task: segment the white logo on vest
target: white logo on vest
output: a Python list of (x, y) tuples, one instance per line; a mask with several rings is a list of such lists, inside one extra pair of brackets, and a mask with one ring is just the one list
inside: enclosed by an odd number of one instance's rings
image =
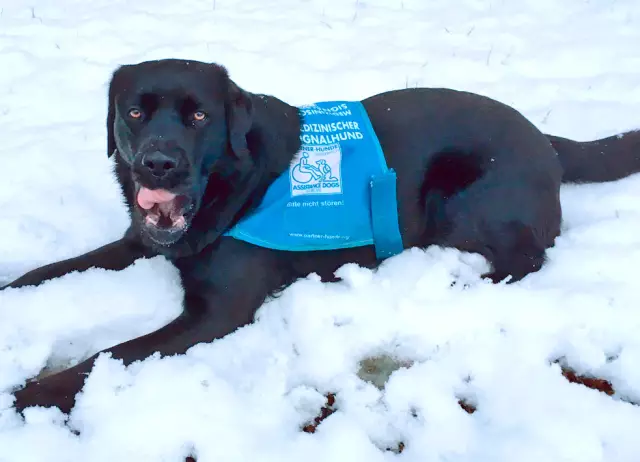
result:
[(331, 144), (322, 146), (306, 146), (299, 151), (289, 169), (290, 174), (291, 196), (318, 194), (342, 194), (341, 164), (342, 152), (339, 144)]

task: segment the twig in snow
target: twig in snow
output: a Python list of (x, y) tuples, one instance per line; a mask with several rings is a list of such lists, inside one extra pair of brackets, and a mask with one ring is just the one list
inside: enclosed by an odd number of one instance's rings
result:
[(502, 65), (505, 65), (513, 53), (513, 49), (512, 48), (506, 56), (505, 56), (501, 62)]
[(353, 23), (356, 19), (358, 15), (359, 6), (360, 4), (360, 0), (356, 0), (355, 10), (354, 15), (352, 19), (352, 21)]
[(31, 18), (34, 19), (38, 19), (42, 24), (42, 20), (41, 18), (36, 16), (35, 11), (35, 7), (31, 7)]

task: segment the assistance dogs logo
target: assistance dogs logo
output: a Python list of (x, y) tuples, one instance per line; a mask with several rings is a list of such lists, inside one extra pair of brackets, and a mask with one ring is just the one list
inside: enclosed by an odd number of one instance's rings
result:
[(341, 164), (342, 152), (339, 144), (332, 144), (321, 146), (304, 146), (300, 151), (290, 167), (290, 174), (291, 196), (318, 194), (342, 194)]

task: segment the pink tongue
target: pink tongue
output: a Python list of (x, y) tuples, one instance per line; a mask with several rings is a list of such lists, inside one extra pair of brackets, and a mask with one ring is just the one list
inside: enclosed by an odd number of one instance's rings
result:
[(140, 207), (146, 210), (151, 209), (154, 205), (166, 203), (172, 201), (176, 196), (176, 195), (168, 191), (160, 189), (156, 190), (152, 190), (142, 187), (141, 187), (138, 193), (137, 200)]

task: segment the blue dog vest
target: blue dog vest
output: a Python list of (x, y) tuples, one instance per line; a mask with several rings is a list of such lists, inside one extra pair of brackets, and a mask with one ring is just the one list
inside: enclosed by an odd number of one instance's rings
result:
[(286, 172), (276, 179), (268, 189), (261, 204), (249, 215), (240, 220), (226, 235), (263, 247), (288, 251), (306, 251), (327, 250), (374, 245), (377, 257), (383, 259), (399, 253), (404, 249), (398, 223), (395, 171), (388, 168), (379, 142), (364, 108), (360, 102), (333, 101), (317, 103), (302, 107), (301, 147)]

